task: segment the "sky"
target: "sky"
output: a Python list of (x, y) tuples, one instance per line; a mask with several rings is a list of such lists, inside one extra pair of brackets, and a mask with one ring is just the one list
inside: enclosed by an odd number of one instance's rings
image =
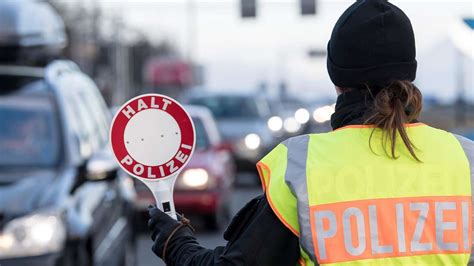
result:
[[(326, 72), (325, 57), (311, 58), (307, 56), (308, 49), (324, 50), (333, 27), (340, 14), (354, 1), (339, 0), (318, 0), (317, 15), (302, 17), (299, 13), (298, 0), (258, 0), (258, 17), (254, 19), (241, 19), (239, 15), (239, 1), (223, 0), (187, 0), (99, 0), (105, 14), (119, 16), (129, 25), (146, 33), (152, 41), (168, 40), (172, 42), (183, 56), (189, 56), (204, 66), (206, 75), (206, 87), (211, 89), (240, 90), (254, 89), (260, 82), (265, 82), (274, 89), (280, 80), (287, 80), (290, 91), (301, 97), (335, 97), (334, 88)], [(462, 17), (474, 17), (474, 1), (427, 1), (399, 0), (391, 2), (401, 8), (410, 17), (415, 33), (417, 49), (418, 73), (416, 82), (425, 95), (435, 97), (443, 101), (450, 101), (455, 98), (459, 87), (464, 86), (470, 99), (474, 99), (473, 79), (474, 31), (462, 27)], [(461, 53), (454, 47), (464, 46)]]

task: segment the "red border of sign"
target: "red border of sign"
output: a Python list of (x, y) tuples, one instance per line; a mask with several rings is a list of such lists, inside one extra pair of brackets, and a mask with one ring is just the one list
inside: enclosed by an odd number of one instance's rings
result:
[[(172, 98), (159, 94), (144, 94), (133, 98), (123, 104), (114, 116), (110, 128), (109, 139), (115, 158), (120, 166), (129, 174), (135, 177), (150, 180), (158, 180), (166, 178), (179, 172), (189, 161), (193, 153), (196, 139), (195, 136), (195, 129), (191, 118), (182, 105)], [(137, 112), (138, 99), (143, 99), (145, 103), (149, 103), (152, 97), (156, 98), (155, 102), (161, 107), (159, 109), (169, 113), (177, 122), (181, 131), (181, 142), (180, 147), (175, 155), (163, 165), (155, 166), (149, 166), (134, 160), (131, 165), (122, 164), (121, 160), (129, 154), (126, 149), (124, 139), (124, 133), (126, 125), (129, 120), (126, 116), (122, 114), (122, 110), (129, 105)], [(138, 163), (145, 167), (143, 174), (139, 175), (133, 173), (133, 166)], [(178, 153), (182, 152), (189, 157), (183, 162), (177, 160), (173, 160)], [(161, 109), (162, 98), (165, 98), (173, 103), (168, 105), (166, 110)], [(148, 174), (148, 167), (151, 167), (151, 171), (156, 177), (151, 178), (147, 176)], [(171, 171), (171, 167), (166, 165), (172, 161), (173, 161), (173, 168), (178, 170)], [(191, 146), (191, 149), (182, 148), (182, 145), (187, 145)]]

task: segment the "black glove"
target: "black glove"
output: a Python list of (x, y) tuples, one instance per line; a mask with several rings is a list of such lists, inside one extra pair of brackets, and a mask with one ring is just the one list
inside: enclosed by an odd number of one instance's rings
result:
[(190, 225), (189, 220), (177, 214), (178, 222), (165, 213), (151, 204), (148, 208), (150, 218), (148, 221), (148, 226), (152, 233), (151, 237), (154, 242), (152, 249), (155, 254), (164, 260), (165, 260), (167, 244), (173, 237), (177, 237), (183, 233), (179, 231), (188, 230), (187, 234), (192, 234), (193, 229)]

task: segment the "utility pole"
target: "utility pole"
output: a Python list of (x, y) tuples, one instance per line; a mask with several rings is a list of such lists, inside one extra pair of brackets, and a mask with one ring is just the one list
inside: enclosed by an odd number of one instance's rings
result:
[(455, 73), (456, 77), (455, 81), (456, 85), (457, 95), (455, 110), (455, 117), (456, 127), (460, 127), (466, 125), (466, 113), (467, 109), (466, 102), (465, 84), (464, 69), (464, 59), (462, 51), (456, 48), (456, 64)]
[(113, 94), (113, 101), (112, 101), (114, 105), (121, 105), (130, 95), (130, 86), (129, 77), (130, 73), (129, 66), (129, 52), (124, 42), (122, 34), (125, 26), (121, 16), (117, 16), (114, 20), (113, 27), (114, 27), (113, 32), (113, 61), (115, 81), (114, 88), (115, 90)]
[(187, 58), (189, 62), (193, 62), (195, 54), (196, 49), (196, 45), (197, 27), (198, 27), (197, 22), (197, 11), (196, 0), (188, 0), (187, 3), (187, 54)]

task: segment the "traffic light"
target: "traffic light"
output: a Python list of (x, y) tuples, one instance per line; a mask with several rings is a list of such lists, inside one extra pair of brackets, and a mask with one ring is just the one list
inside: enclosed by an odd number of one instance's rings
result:
[(466, 25), (470, 27), (468, 28), (474, 29), (474, 18), (464, 18), (463, 20), (465, 24), (468, 24)]
[(315, 15), (316, 13), (316, 0), (300, 0), (300, 5), (301, 15)]
[(244, 18), (251, 18), (256, 17), (257, 13), (256, 6), (256, 1), (258, 0), (241, 0), (241, 17)]

